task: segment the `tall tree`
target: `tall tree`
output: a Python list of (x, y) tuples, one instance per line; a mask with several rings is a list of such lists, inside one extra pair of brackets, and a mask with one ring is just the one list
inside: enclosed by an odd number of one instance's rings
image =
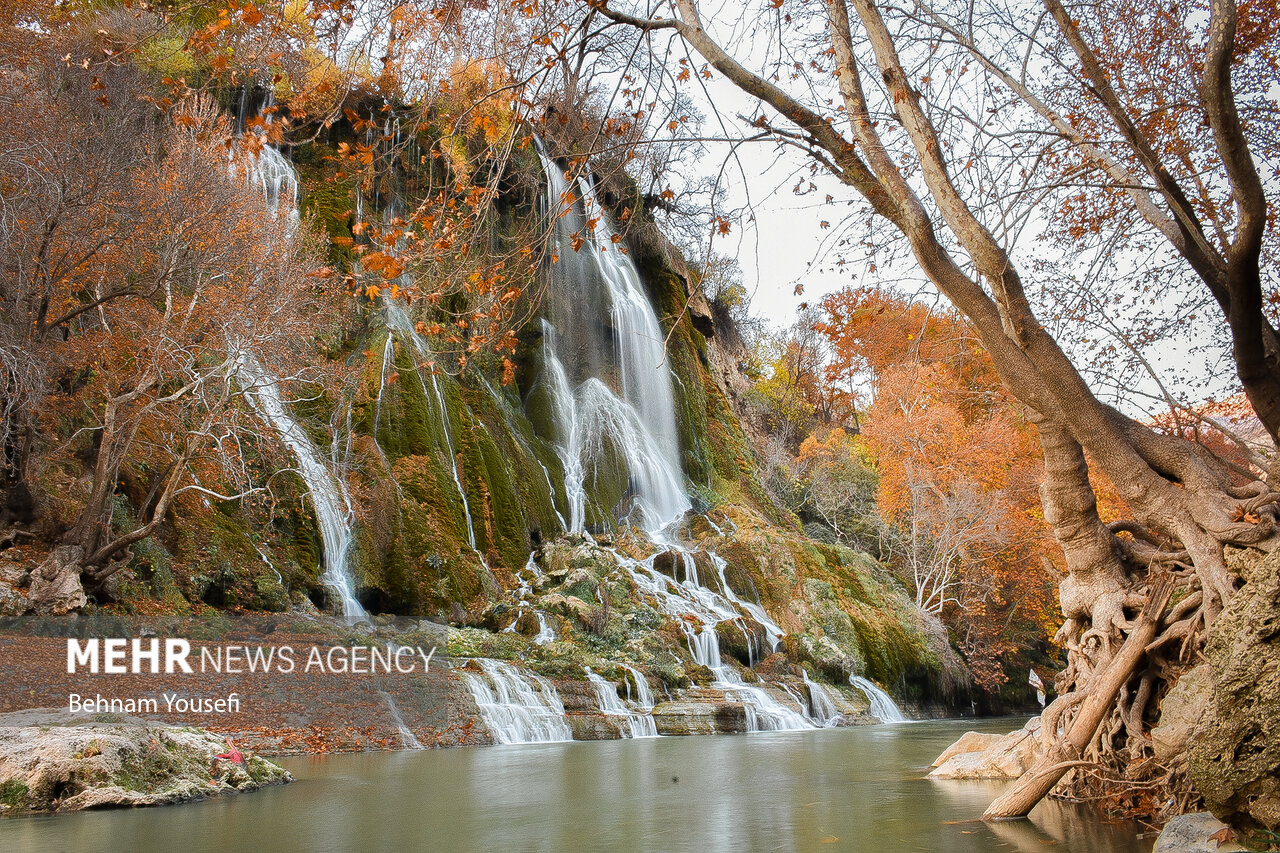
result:
[[(1238, 12), (1231, 0), (1211, 0), (1196, 62), (1183, 72), (1196, 78), (1191, 112), (1212, 132), (1206, 168), (1229, 190), (1225, 216), (1234, 226), (1225, 251), (1206, 251), (1190, 206), (1130, 129), (1132, 108), (1117, 97), (1090, 41), (1108, 31), (1080, 26), (1098, 14), (1094, 5), (1065, 10), (1057, 0), (1045, 0), (1045, 13), (1057, 29), (1036, 28), (1028, 37), (1057, 46), (1056, 63), (1036, 63), (1008, 75), (968, 53), (943, 49), (966, 34), (947, 20), (988, 20), (1000, 10), (961, 2), (936, 17), (866, 0), (790, 4), (773, 0), (741, 30), (702, 19), (696, 0), (674, 0), (672, 15), (607, 6), (604, 14), (656, 36), (672, 30), (731, 83), (762, 104), (751, 125), (807, 152), (815, 168), (839, 180), (905, 242), (925, 275), (969, 321), (1005, 385), (1037, 425), (1045, 459), (1044, 510), (1064, 553), (1069, 574), (1059, 588), (1070, 660), (1050, 715), (1066, 727), (1046, 766), (1038, 768), (990, 807), (989, 816), (1025, 814), (1072, 766), (1062, 758), (1092, 743), (1104, 719), (1144, 720), (1152, 690), (1123, 690), (1144, 658), (1171, 653), (1150, 645), (1170, 635), (1200, 637), (1235, 592), (1223, 551), (1227, 544), (1273, 550), (1280, 542), (1276, 519), (1280, 493), (1262, 477), (1238, 486), (1225, 464), (1183, 439), (1161, 434), (1099, 400), (1034, 306), (1024, 269), (1031, 267), (1006, 217), (1014, 208), (989, 201), (1004, 195), (1037, 203), (1022, 218), (1047, 217), (1057, 189), (1027, 186), (1039, 149), (1026, 159), (1027, 136), (1051, 137), (1092, 162), (1106, 164), (1108, 155), (1087, 136), (1062, 125), (1051, 108), (1032, 110), (1041, 121), (1009, 142), (972, 105), (998, 115), (1012, 103), (1032, 101), (1017, 88), (1047, 67), (1080, 77), (1140, 163), (1109, 168), (1115, 202), (1170, 225), (1169, 237), (1214, 292), (1233, 339), (1232, 358), (1261, 418), (1276, 432), (1270, 397), (1277, 370), (1265, 358), (1268, 326), (1258, 269), (1269, 211), (1250, 140), (1274, 134), (1275, 110), (1253, 116), (1271, 127), (1245, 126), (1231, 68), (1244, 43), (1236, 40)], [(1092, 463), (1113, 482), (1134, 517), (1112, 525), (1102, 523), (1088, 475)], [(1164, 610), (1173, 582), (1188, 588), (1197, 605)], [(753, 49), (762, 27), (783, 53)], [(1141, 753), (1142, 725), (1120, 728)], [(991, 190), (978, 186), (978, 175), (1008, 178)], [(976, 83), (960, 80), (975, 67), (986, 72)], [(1265, 44), (1274, 45), (1274, 28), (1263, 27)], [(1121, 220), (1101, 220), (1098, 229), (1116, 227)]]

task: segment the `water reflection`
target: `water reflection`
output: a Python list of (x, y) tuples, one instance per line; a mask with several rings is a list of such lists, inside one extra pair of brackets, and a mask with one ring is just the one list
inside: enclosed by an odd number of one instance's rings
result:
[[(1135, 828), (1101, 823), (1085, 811), (1059, 804), (1041, 804), (1028, 821), (988, 825), (976, 820), (1001, 787), (997, 783), (937, 782), (923, 778), (930, 760), (974, 723), (970, 721), (736, 736), (674, 738), (373, 754), (286, 761), (299, 780), (293, 785), (233, 799), (171, 808), (0, 820), (0, 851), (271, 851), (388, 850), (651, 851), (877, 850), (973, 853), (980, 851), (1146, 851), (1150, 845), (1134, 839)], [(1016, 721), (992, 721), (978, 727), (1001, 732), (1016, 727)]]

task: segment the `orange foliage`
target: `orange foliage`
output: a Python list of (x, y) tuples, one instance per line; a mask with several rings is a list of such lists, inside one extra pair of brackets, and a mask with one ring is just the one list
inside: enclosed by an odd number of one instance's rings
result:
[(1051, 633), (1056, 617), (1052, 535), (1042, 516), (1038, 493), (1043, 471), (1035, 432), (1000, 385), (990, 361), (960, 317), (869, 288), (857, 288), (830, 295), (822, 302), (827, 315), (816, 327), (829, 339), (835, 354), (827, 379), (870, 380), (875, 399), (865, 418), (860, 437), (880, 473), (876, 502), (883, 517), (904, 533), (902, 567), (917, 587), (917, 602), (941, 613), (951, 626), (980, 687), (994, 692), (1005, 679), (1004, 665), (1011, 653)]

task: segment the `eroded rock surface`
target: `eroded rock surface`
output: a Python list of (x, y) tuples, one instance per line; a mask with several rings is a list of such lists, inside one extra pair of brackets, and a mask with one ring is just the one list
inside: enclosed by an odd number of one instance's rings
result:
[(293, 781), (291, 775), (281, 767), (258, 756), (243, 753), (241, 763), (215, 758), (229, 749), (224, 739), (199, 729), (174, 727), (126, 717), (123, 722), (101, 722), (91, 716), (66, 725), (0, 725), (0, 812), (43, 811), (70, 811), (101, 808), (163, 805), (256, 790), (265, 786)]
[(1277, 711), (1280, 707), (1280, 551), (1257, 561), (1244, 552), (1233, 555), (1233, 567), (1246, 581), (1210, 630), (1205, 652), (1212, 670), (1213, 695), (1186, 745), (1189, 776), (1211, 812), (1232, 825), (1259, 825), (1273, 831), (1280, 828), (1280, 727), (1277, 723)]

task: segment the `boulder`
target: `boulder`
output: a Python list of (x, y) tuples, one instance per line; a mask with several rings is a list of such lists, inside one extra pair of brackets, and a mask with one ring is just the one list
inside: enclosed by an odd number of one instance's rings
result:
[(199, 729), (174, 727), (133, 718), (107, 723), (93, 716), (64, 725), (0, 726), (0, 811), (64, 811), (114, 807), (131, 807), (169, 804), (259, 789), (265, 786), (293, 781), (288, 771), (265, 759), (245, 753), (241, 764), (214, 758), (229, 749), (224, 739)]
[(1166, 762), (1183, 753), (1199, 719), (1211, 700), (1213, 687), (1211, 669), (1207, 664), (1202, 664), (1183, 674), (1161, 703), (1159, 722), (1151, 731), (1154, 754), (1159, 761)]
[(572, 732), (573, 739), (579, 741), (612, 740), (621, 738), (625, 718), (617, 715), (589, 714), (571, 714), (566, 714), (565, 718)]
[(543, 598), (541, 602), (545, 610), (582, 622), (588, 621), (594, 609), (593, 606), (576, 596), (566, 596), (553, 593)]
[(1039, 717), (1029, 722), (1024, 728), (1006, 735), (985, 736), (979, 733), (968, 732), (938, 757), (928, 777), (939, 779), (1017, 779), (1036, 762), (1039, 740)]
[(79, 579), (80, 563), (84, 555), (83, 549), (73, 545), (64, 545), (56, 548), (31, 574), (28, 596), (33, 610), (42, 614), (61, 614), (82, 608), (88, 602)]
[(1222, 841), (1218, 835), (1228, 828), (1212, 814), (1205, 812), (1177, 816), (1169, 822), (1160, 834), (1153, 849), (1153, 853), (1237, 853), (1246, 849), (1233, 841)]
[(23, 615), (31, 609), (31, 604), (25, 595), (9, 586), (5, 582), (0, 582), (0, 620), (13, 619)]
[(937, 767), (945, 763), (956, 755), (981, 752), (1004, 740), (1008, 736), (996, 733), (983, 733), (970, 731), (961, 736), (957, 741), (950, 746), (932, 763), (930, 767)]
[(1271, 831), (1280, 830), (1280, 726), (1276, 726), (1276, 709), (1280, 707), (1280, 550), (1260, 559), (1256, 552), (1239, 551), (1231, 554), (1231, 565), (1246, 581), (1216, 620), (1206, 641), (1205, 655), (1212, 672), (1212, 697), (1187, 741), (1188, 776), (1212, 814), (1232, 825), (1259, 825)]

